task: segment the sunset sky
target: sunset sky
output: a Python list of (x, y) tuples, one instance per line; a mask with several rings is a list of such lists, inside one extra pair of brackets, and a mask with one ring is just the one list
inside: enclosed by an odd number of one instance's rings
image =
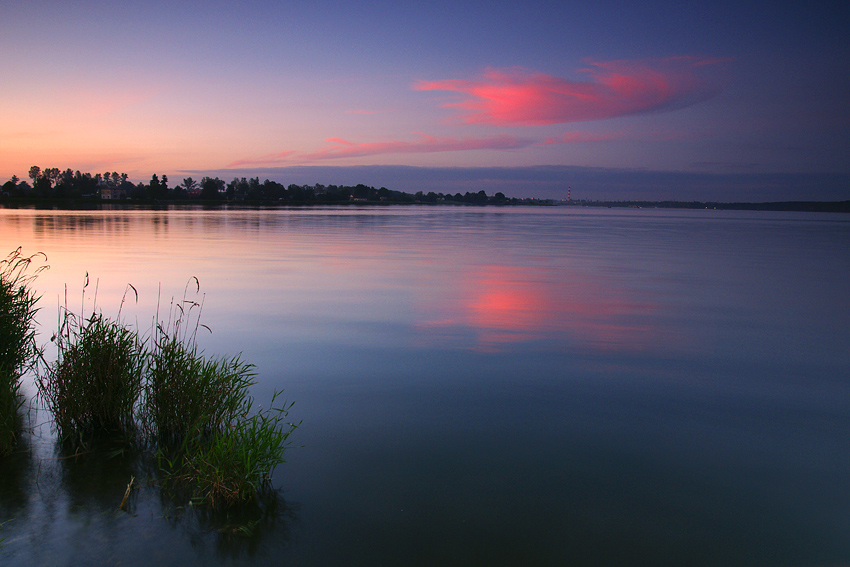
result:
[(287, 183), (362, 183), (413, 192), (503, 191), (506, 195), (563, 198), (571, 186), (574, 198), (740, 200), (850, 200), (850, 10), (825, 2), (550, 2), (311, 2), (61, 1), (18, 2), (0, 0), (0, 183), (15, 174), (25, 180), (30, 166), (126, 172), (137, 182), (164, 172), (174, 185), (187, 176), (260, 177)]

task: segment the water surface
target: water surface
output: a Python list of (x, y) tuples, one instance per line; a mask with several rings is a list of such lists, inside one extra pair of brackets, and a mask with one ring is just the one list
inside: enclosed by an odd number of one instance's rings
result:
[(45, 251), (51, 268), (39, 277), (41, 340), (48, 344), (61, 303), (75, 310), (116, 315), (129, 283), (135, 286), (120, 315), (144, 330), (197, 276), (203, 296), (203, 322), (213, 330), (199, 339), (208, 354), (237, 354), (257, 365), (260, 381), (252, 393), (262, 403), (278, 388), (296, 403), (290, 417), (304, 422), (274, 479), (281, 492), (280, 509), (249, 538), (233, 537), (147, 486), (136, 495), (131, 514), (115, 510), (138, 463), (58, 460), (42, 411), (21, 455), (2, 465), (0, 557), (8, 565), (158, 564), (339, 565), (831, 565), (850, 563), (850, 296), (850, 221), (843, 215), (792, 213), (554, 208), (399, 207), (395, 208), (205, 211), (200, 209), (81, 211), (0, 210), (0, 241), (7, 250)]

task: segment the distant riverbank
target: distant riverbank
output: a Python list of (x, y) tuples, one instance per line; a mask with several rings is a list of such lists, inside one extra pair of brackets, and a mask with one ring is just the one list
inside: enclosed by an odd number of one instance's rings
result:
[(190, 199), (153, 201), (147, 200), (125, 199), (116, 200), (92, 198), (59, 199), (0, 197), (0, 208), (14, 209), (27, 208), (50, 210), (123, 209), (163, 209), (175, 206), (201, 206), (208, 209), (235, 209), (300, 207), (327, 207), (413, 205), (442, 206), (556, 206), (582, 207), (700, 209), (770, 211), (825, 212), (850, 213), (850, 200), (840, 201), (789, 201), (767, 202), (711, 202), (689, 201), (599, 201), (585, 200), (565, 201), (529, 198), (507, 198), (474, 202), (435, 200), (359, 200), (328, 202), (324, 201), (295, 203), (270, 200), (253, 201)]
[(586, 201), (566, 203), (572, 205), (598, 207), (655, 208), (697, 209), (738, 210), (769, 211), (825, 212), (850, 212), (850, 200), (843, 201), (792, 201), (770, 202), (701, 202), (695, 201), (691, 202), (677, 201)]

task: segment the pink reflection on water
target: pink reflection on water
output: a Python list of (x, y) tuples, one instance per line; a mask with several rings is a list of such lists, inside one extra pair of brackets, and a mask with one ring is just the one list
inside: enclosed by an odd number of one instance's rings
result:
[(657, 342), (659, 334), (651, 322), (653, 313), (659, 308), (653, 303), (629, 298), (606, 277), (579, 272), (565, 273), (546, 269), (517, 266), (491, 265), (468, 273), (458, 285), (456, 293), (447, 300), (444, 296), (439, 304), (425, 307), (435, 317), (427, 318), (418, 325), (428, 343), (455, 341), (481, 351), (500, 351), (515, 345), (538, 341), (560, 343), (562, 347), (578, 347), (602, 350), (642, 350)]
[(549, 301), (546, 289), (538, 283), (520, 280), (522, 274), (517, 268), (491, 267), (476, 275), (466, 307), (468, 323), (478, 329), (480, 345), (494, 345), (541, 338), (544, 334), (547, 323), (546, 305)]

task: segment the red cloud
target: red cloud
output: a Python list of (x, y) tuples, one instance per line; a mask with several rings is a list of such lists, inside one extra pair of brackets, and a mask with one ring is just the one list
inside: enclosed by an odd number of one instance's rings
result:
[(305, 160), (318, 160), (366, 156), (396, 153), (423, 153), (487, 149), (513, 149), (531, 146), (534, 141), (527, 139), (504, 135), (500, 135), (483, 138), (440, 138), (419, 133), (420, 139), (415, 141), (361, 142), (353, 142), (337, 138), (330, 138), (325, 141), (333, 144), (309, 154), (299, 156)]
[(719, 92), (720, 86), (714, 72), (728, 60), (673, 57), (662, 60), (591, 62), (589, 67), (580, 71), (589, 75), (589, 81), (575, 81), (518, 68), (506, 70), (491, 69), (486, 72), (481, 80), (420, 81), (413, 88), (417, 90), (440, 90), (458, 92), (469, 96), (460, 102), (448, 103), (444, 107), (462, 109), (462, 122), (507, 125), (542, 125), (597, 120), (647, 112), (682, 108), (710, 98)]

